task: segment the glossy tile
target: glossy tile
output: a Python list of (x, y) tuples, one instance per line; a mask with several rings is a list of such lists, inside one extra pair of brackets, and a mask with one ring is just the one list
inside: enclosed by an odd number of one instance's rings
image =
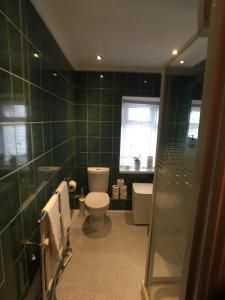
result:
[(31, 126), (32, 132), (32, 157), (35, 158), (43, 153), (43, 137), (42, 124), (32, 124), (32, 128)]
[(1, 235), (2, 237), (1, 242), (2, 240), (2, 251), (4, 259), (4, 270), (8, 273), (12, 267), (15, 263), (16, 260), (21, 252), (23, 248), (22, 242), (23, 238), (22, 227), (22, 219), (20, 214), (19, 214)]
[(34, 170), (33, 163), (30, 163), (18, 171), (19, 181), (20, 192), (20, 196), (21, 204), (28, 199), (33, 192), (34, 192), (35, 188)]
[[(25, 208), (22, 213), (23, 221), (23, 226), (24, 238), (30, 240), (35, 228), (37, 228), (37, 220), (38, 218), (37, 213), (36, 202), (36, 198), (34, 198)], [(29, 226), (26, 225), (29, 224)], [(32, 239), (33, 241), (33, 238)]]
[(100, 106), (94, 105), (88, 105), (88, 120), (91, 121), (100, 121)]
[(32, 159), (32, 152), (31, 133), (31, 128), (30, 124), (25, 123), (23, 124), (16, 124), (15, 127), (16, 150), (17, 160), (17, 165), (20, 166), (24, 165), (25, 164)]
[[(0, 14), (0, 46), (1, 44), (0, 51), (0, 67), (5, 68), (3, 69), (9, 70), (9, 54), (8, 47), (9, 49), (8, 41), (7, 30), (8, 24), (6, 20), (3, 16), (4, 15)], [(2, 3), (4, 1), (1, 1), (1, 5)]]
[(9, 23), (8, 24), (8, 29), (9, 47), (10, 67), (10, 71), (15, 74), (22, 77), (23, 75), (23, 56), (24, 54), (22, 44), (22, 40), (23, 38), (20, 32), (13, 26)]
[(6, 288), (5, 283), (3, 283), (0, 288), (0, 299), (5, 300), (7, 299), (6, 296), (7, 298), (6, 293)]
[(6, 273), (6, 281), (7, 295), (7, 299), (14, 300), (20, 299), (21, 298), (25, 288), (27, 281), (26, 265), (24, 252), (22, 252), (21, 256), (10, 271)]
[(0, 230), (2, 230), (11, 220), (16, 214), (18, 212), (20, 205), (19, 190), (19, 186), (17, 173), (15, 173), (3, 179), (0, 179)]
[(101, 89), (101, 104), (104, 105), (113, 105), (113, 89)]
[[(72, 69), (60, 49), (29, 1), (21, 0), (2, 0), (0, 4), (0, 67), (7, 71), (0, 70), (0, 222), (2, 257), (0, 252), (0, 299), (14, 300), (25, 299), (30, 288), (35, 274), (40, 267), (38, 256), (39, 249), (26, 249), (26, 254), (21, 242), (25, 238), (30, 238), (35, 231), (37, 216), (63, 177), (74, 176), (75, 172), (75, 160), (74, 156), (75, 146), (75, 112), (74, 87), (71, 81)], [(87, 103), (86, 83), (85, 88), (78, 96), (80, 103)], [(78, 109), (76, 113), (81, 115), (82, 122), (85, 114), (87, 119), (87, 109), (83, 110), (84, 114)], [(38, 258), (34, 261), (30, 260), (33, 252)], [(87, 73), (82, 80), (87, 83)], [(3, 269), (5, 276), (5, 283), (3, 283)], [(86, 147), (81, 146), (87, 151), (87, 138), (86, 139)], [(83, 134), (87, 137), (87, 129)], [(51, 166), (57, 167), (51, 170)], [(35, 196), (33, 192), (39, 192)], [(40, 292), (36, 290), (36, 295)], [(19, 29), (24, 33), (23, 36)]]
[(100, 103), (100, 89), (88, 89), (88, 98), (87, 96), (88, 102), (87, 100), (88, 104), (89, 105), (94, 104), (99, 105)]
[(88, 124), (88, 136), (91, 137), (99, 137), (100, 129), (100, 122), (93, 122), (89, 121)]

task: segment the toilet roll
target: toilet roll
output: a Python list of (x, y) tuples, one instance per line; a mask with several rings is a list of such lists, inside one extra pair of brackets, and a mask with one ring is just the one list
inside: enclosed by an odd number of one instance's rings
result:
[(127, 192), (122, 192), (124, 193), (120, 193), (120, 199), (127, 199)]
[(112, 199), (116, 200), (119, 199), (119, 192), (117, 193), (112, 193)]
[(70, 180), (68, 186), (69, 184), (69, 192), (74, 192), (76, 189), (77, 184), (76, 181), (72, 180)]
[(113, 185), (112, 188), (112, 193), (119, 193), (119, 186), (117, 185)]
[(120, 188), (121, 187), (124, 185), (124, 179), (117, 179), (117, 184)]
[(120, 189), (120, 193), (122, 194), (123, 193), (127, 193), (127, 185), (123, 185), (125, 186), (121, 186)]

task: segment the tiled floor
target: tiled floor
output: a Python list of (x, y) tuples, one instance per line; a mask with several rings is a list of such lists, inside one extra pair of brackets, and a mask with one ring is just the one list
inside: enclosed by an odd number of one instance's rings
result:
[(61, 276), (56, 290), (57, 300), (137, 300), (141, 299), (141, 282), (144, 278), (147, 247), (147, 226), (133, 226), (131, 212), (108, 212), (106, 231), (99, 236), (89, 232), (87, 225), (87, 221), (78, 217), (76, 212), (74, 215), (71, 231), (71, 245), (73, 249), (73, 255), (71, 260)]

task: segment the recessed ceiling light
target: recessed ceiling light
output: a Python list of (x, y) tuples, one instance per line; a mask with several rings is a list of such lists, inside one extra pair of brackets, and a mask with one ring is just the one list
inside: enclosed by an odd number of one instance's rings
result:
[(37, 53), (33, 53), (33, 55), (35, 58), (39, 58), (39, 54)]
[(180, 64), (184, 64), (184, 60), (182, 60), (181, 59)]
[(174, 49), (172, 52), (173, 55), (177, 55), (178, 52), (177, 49)]
[(144, 84), (147, 84), (147, 80), (144, 80)]
[(101, 74), (100, 77), (102, 79), (105, 77)]
[(55, 77), (59, 76), (58, 75), (58, 74), (54, 72), (54, 73), (51, 74)]
[(96, 56), (96, 57), (98, 61), (101, 61), (102, 59), (103, 58), (99, 55)]

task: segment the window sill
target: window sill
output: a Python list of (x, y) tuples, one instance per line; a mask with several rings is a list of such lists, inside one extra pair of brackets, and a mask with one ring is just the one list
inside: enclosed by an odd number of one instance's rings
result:
[(145, 167), (143, 167), (138, 170), (133, 167), (120, 167), (119, 172), (121, 174), (154, 174), (155, 168), (151, 168), (149, 169)]

